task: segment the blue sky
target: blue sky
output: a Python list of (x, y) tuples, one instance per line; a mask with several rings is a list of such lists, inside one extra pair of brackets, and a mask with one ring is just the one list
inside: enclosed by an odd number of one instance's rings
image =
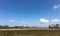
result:
[[(55, 23), (59, 23), (60, 21), (60, 0), (0, 0), (0, 25), (7, 25), (12, 26), (19, 25), (30, 26), (46, 26), (53, 23), (54, 22)], [(41, 19), (42, 19), (42, 20), (41, 21)], [(42, 25), (42, 24), (43, 24), (44, 25)]]

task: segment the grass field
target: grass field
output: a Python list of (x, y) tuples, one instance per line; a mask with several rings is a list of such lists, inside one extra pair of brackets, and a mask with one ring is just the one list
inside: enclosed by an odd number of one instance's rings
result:
[(33, 28), (31, 29), (27, 28), (29, 29), (0, 29), (0, 36), (60, 36), (60, 29), (38, 29), (34, 28), (33, 30)]

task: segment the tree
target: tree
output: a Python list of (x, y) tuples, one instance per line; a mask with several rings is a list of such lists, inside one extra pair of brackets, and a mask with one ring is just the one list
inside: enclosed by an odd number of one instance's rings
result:
[(50, 28), (51, 28), (50, 24), (49, 27)]
[(55, 24), (57, 25), (54, 27), (59, 28), (59, 24)]
[(59, 24), (55, 24), (57, 25), (49, 25), (49, 28), (59, 28)]

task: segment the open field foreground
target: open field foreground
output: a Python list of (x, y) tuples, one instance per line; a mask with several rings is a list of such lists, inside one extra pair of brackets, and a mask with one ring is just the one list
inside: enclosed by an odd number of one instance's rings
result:
[(20, 28), (22, 29), (18, 29), (14, 28), (16, 29), (0, 29), (0, 36), (60, 36), (60, 29), (48, 29), (44, 28), (46, 29), (34, 28), (22, 28), (24, 29)]

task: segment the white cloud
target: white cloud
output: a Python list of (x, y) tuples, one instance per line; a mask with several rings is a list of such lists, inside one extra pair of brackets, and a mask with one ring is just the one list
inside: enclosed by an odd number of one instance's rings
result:
[(11, 23), (17, 22), (14, 20), (9, 20), (10, 24)]
[(25, 22), (20, 22), (20, 24), (28, 24)]
[(25, 21), (18, 23), (22, 25), (25, 27), (25, 26), (29, 26), (29, 23), (27, 22), (23, 22)]
[(41, 18), (40, 21), (42, 23), (48, 23), (50, 21), (44, 18)]
[(60, 8), (60, 4), (58, 5), (54, 5), (53, 8), (54, 9)]
[(59, 19), (54, 19), (52, 20), (51, 21), (51, 22), (55, 22), (55, 23), (60, 21)]

